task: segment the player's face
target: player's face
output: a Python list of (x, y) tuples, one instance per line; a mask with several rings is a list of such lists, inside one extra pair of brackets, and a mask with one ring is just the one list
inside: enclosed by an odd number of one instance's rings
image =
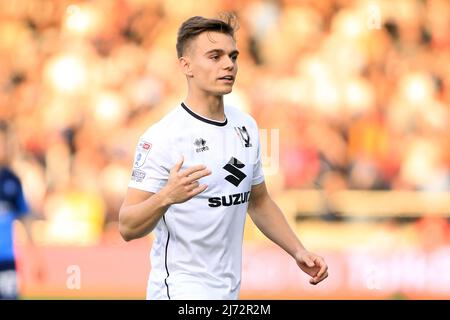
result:
[(232, 37), (226, 34), (217, 32), (204, 32), (195, 38), (187, 49), (187, 55), (190, 71), (188, 76), (191, 80), (192, 84), (204, 91), (217, 95), (222, 95), (230, 93), (235, 80), (238, 68), (237, 63), (238, 52), (235, 41)]

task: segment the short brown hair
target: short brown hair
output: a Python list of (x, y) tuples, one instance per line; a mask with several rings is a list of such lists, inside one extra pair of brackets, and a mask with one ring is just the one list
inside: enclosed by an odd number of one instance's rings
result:
[(237, 21), (235, 15), (231, 13), (221, 14), (221, 17), (218, 19), (210, 19), (199, 16), (195, 16), (190, 18), (184, 22), (179, 29), (178, 32), (176, 47), (178, 58), (182, 56), (188, 44), (192, 40), (200, 34), (204, 32), (218, 32), (230, 35), (234, 40), (234, 34), (237, 29)]

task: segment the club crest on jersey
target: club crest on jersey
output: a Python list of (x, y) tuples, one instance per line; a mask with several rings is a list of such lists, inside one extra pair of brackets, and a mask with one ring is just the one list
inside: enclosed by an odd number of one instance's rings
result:
[(134, 162), (134, 167), (137, 168), (141, 167), (144, 164), (150, 150), (152, 146), (152, 144), (145, 141), (139, 141), (138, 145), (136, 149), (136, 154)]
[(210, 149), (208, 148), (210, 147), (206, 146), (206, 140), (202, 138), (201, 138), (194, 140), (194, 145), (197, 147), (196, 150), (197, 153), (207, 151)]
[(244, 147), (252, 147), (252, 145), (250, 141), (250, 136), (245, 126), (241, 126), (243, 127), (234, 127), (236, 132), (242, 143)]

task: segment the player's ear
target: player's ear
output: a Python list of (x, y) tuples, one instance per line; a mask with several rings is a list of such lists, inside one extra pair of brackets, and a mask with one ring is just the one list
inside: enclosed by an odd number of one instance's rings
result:
[(179, 58), (179, 65), (183, 73), (188, 77), (192, 77), (192, 73), (191, 62), (188, 56), (183, 56)]

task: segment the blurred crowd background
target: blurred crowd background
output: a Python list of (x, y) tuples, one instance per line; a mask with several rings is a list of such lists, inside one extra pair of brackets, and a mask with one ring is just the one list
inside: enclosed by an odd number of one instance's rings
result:
[[(0, 120), (9, 124), (11, 131), (9, 142), (11, 165), (22, 180), (27, 198), (37, 219), (35, 230), (38, 243), (87, 245), (107, 241), (121, 241), (117, 232), (118, 211), (129, 181), (135, 146), (139, 135), (185, 97), (187, 83), (178, 68), (175, 47), (177, 29), (184, 20), (193, 15), (217, 17), (220, 12), (231, 11), (237, 15), (239, 27), (236, 37), (239, 50), (239, 72), (233, 93), (225, 98), (255, 117), (261, 129), (279, 129), (279, 173), (266, 176), (272, 194), (281, 194), (290, 190), (341, 191), (404, 191), (441, 193), (450, 191), (450, 2), (445, 0), (381, 0), (377, 1), (327, 0), (237, 0), (116, 0), (69, 1), (65, 0), (9, 0), (0, 2)], [(448, 219), (442, 216), (427, 235), (449, 237)], [(326, 211), (319, 216), (326, 219), (337, 215)]]

